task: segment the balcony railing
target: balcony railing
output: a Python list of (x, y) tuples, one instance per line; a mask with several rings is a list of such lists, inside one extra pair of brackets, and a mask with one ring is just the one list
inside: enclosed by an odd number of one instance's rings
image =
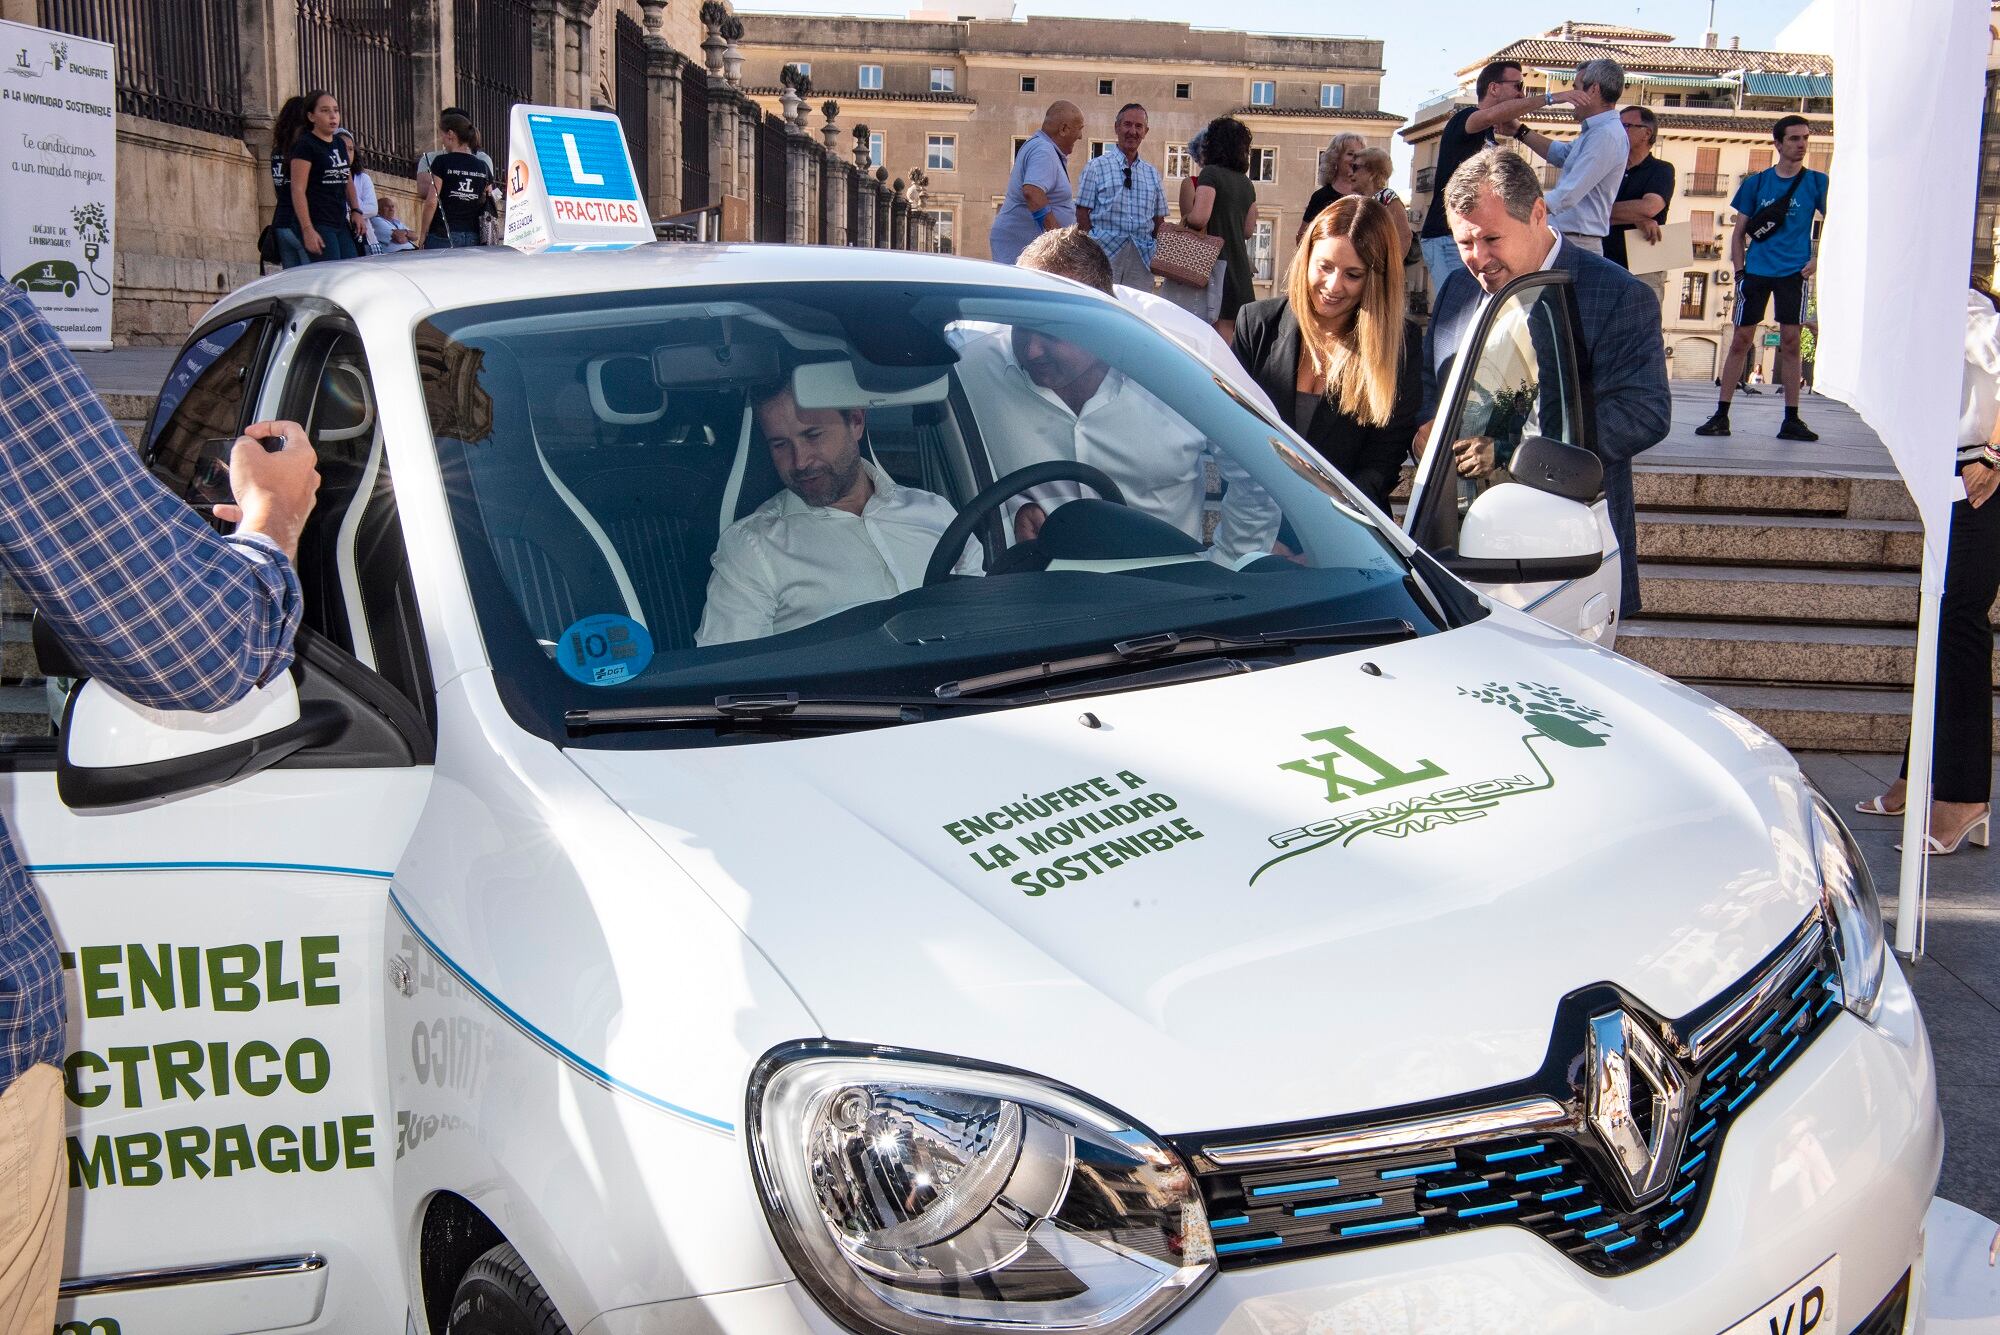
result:
[(1714, 172), (1697, 172), (1691, 174), (1689, 178), (1688, 193), (1693, 196), (1717, 197), (1725, 194), (1726, 180), (1725, 174)]

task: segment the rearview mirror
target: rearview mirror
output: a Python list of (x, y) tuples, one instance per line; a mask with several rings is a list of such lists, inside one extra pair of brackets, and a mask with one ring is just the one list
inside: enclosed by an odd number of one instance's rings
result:
[(1483, 583), (1532, 583), (1586, 578), (1598, 570), (1604, 559), (1604, 544), (1591, 505), (1518, 483), (1502, 483), (1475, 497), (1461, 523), (1457, 553), (1440, 558), (1444, 565), (1462, 578)]
[(328, 742), (342, 730), (343, 718), (337, 705), (314, 704), (303, 707), (291, 677), (284, 674), (234, 704), (213, 712), (156, 709), (140, 704), (95, 680), (85, 681), (71, 693), (61, 728), (62, 747), (57, 768), (57, 790), (63, 802), (73, 809), (103, 808), (174, 796), (255, 774), (307, 746)]

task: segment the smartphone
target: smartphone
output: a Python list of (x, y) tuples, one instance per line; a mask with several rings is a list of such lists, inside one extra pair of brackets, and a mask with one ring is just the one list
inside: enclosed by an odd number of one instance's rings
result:
[[(230, 460), (238, 436), (207, 439), (199, 450), (190, 483), (184, 497), (189, 505), (205, 514), (211, 513), (214, 505), (235, 503), (230, 480)], [(259, 439), (267, 452), (277, 452), (283, 449), (284, 441), (282, 436), (267, 436)]]

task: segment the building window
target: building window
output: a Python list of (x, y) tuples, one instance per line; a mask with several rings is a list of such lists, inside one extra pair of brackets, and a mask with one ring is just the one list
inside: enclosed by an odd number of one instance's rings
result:
[(1720, 246), (1716, 232), (1715, 212), (1711, 210), (1690, 211), (1689, 220), (1693, 254), (1698, 259), (1720, 259)]
[(794, 61), (790, 62), (800, 75), (810, 76), (812, 71), (812, 64), (808, 61)]
[(1258, 80), (1251, 83), (1250, 105), (1255, 106), (1275, 106), (1275, 81)]
[(1808, 152), (1805, 165), (1808, 169), (1824, 173), (1830, 171), (1832, 148), (1811, 148)]
[(1187, 100), (1191, 98), (1191, 83), (1183, 81), (1175, 83), (1174, 90), (1174, 95), (1177, 100)]
[(1091, 140), (1089, 147), (1089, 157), (1093, 159), (1101, 156), (1113, 146), (1113, 141)]
[(1012, 157), (1016, 159), (1029, 141), (1029, 137), (1021, 137), (1017, 136), (1012, 139)]
[(1705, 318), (1706, 295), (1708, 278), (1706, 274), (1698, 271), (1687, 271), (1683, 277), (1680, 318), (1686, 321), (1699, 321)]
[(1344, 109), (1345, 95), (1345, 86), (1338, 84), (1322, 84), (1320, 92), (1320, 106), (1324, 109)]
[(1750, 152), (1748, 163), (1748, 173), (1754, 174), (1770, 168), (1773, 164), (1774, 149), (1757, 149)]
[(1260, 218), (1249, 241), (1249, 248), (1255, 282), (1267, 284), (1273, 282), (1275, 269), (1275, 219)]
[(1115, 80), (1108, 78), (1100, 78), (1097, 83), (1097, 91), (1100, 96), (1112, 96), (1114, 92)]
[(926, 171), (952, 171), (956, 169), (957, 136), (953, 134), (927, 134)]
[(885, 136), (883, 132), (872, 132), (869, 137), (869, 156), (871, 168), (885, 165), (886, 153)]
[(1251, 152), (1250, 171), (1249, 176), (1252, 181), (1261, 182), (1275, 182), (1277, 178), (1277, 149), (1273, 147), (1254, 147)]
[(955, 92), (955, 70), (951, 68), (933, 68), (930, 72), (930, 91), (934, 93), (943, 92)]
[(957, 254), (955, 239), (955, 209), (931, 209), (926, 211), (935, 222), (935, 249), (937, 253), (948, 254)]
[(1185, 144), (1177, 143), (1168, 143), (1165, 153), (1166, 176), (1170, 178), (1184, 178), (1193, 174), (1191, 159)]
[(1037, 76), (1031, 75), (1021, 75), (1019, 79), (1019, 88), (1022, 93), (1034, 93), (1037, 89)]
[(1321, 181), (1325, 180), (1325, 167), (1326, 149), (1317, 149), (1314, 181)]
[(878, 64), (864, 64), (859, 67), (858, 88), (862, 90), (881, 90), (883, 86), (883, 67)]

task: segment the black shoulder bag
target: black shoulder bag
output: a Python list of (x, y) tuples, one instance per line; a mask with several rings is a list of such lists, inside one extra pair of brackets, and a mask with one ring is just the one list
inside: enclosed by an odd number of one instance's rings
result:
[(1788, 215), (1790, 204), (1806, 173), (1806, 169), (1802, 168), (1793, 178), (1790, 186), (1781, 197), (1759, 209), (1750, 217), (1746, 234), (1748, 242), (1755, 243), (1767, 240), (1783, 226)]

